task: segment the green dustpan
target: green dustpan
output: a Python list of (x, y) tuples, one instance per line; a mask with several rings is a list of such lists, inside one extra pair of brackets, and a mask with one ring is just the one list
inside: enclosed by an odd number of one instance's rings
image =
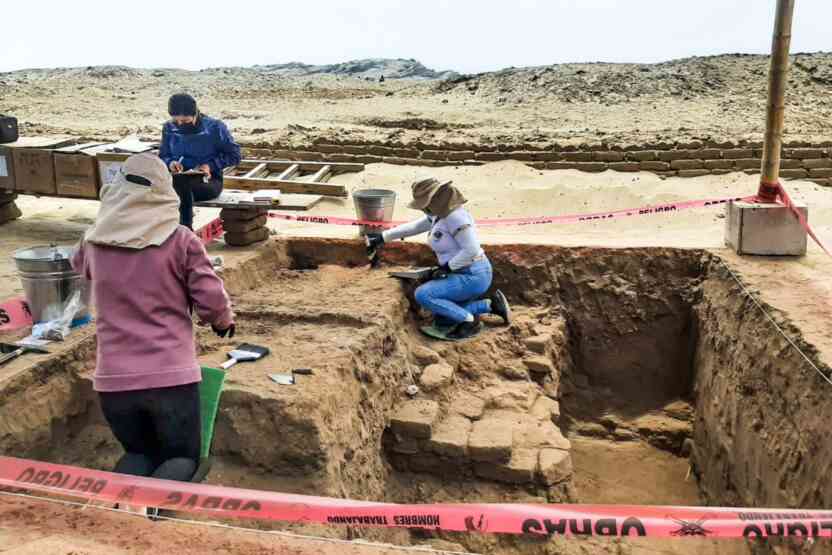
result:
[(200, 384), (201, 437), (200, 464), (192, 480), (194, 482), (199, 482), (203, 480), (210, 469), (211, 464), (210, 453), (217, 413), (226, 373), (219, 369), (208, 367), (202, 367), (202, 380)]

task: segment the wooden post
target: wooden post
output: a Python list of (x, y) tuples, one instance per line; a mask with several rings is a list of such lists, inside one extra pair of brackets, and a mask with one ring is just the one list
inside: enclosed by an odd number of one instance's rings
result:
[(779, 188), (779, 173), (781, 158), (782, 137), (784, 124), (785, 96), (789, 66), (789, 56), (793, 15), (796, 0), (778, 0), (774, 30), (769, 78), (766, 130), (761, 172), (761, 181), (757, 196), (763, 202), (775, 202)]

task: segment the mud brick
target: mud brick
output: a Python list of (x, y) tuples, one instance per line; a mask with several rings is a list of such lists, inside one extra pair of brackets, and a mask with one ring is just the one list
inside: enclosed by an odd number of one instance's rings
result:
[(588, 172), (600, 172), (605, 171), (608, 167), (607, 163), (597, 162), (579, 162), (575, 164), (577, 170)]
[(556, 170), (577, 169), (579, 164), (580, 163), (574, 162), (547, 162), (546, 168), (552, 170)]
[(454, 458), (461, 458), (466, 456), (470, 432), (472, 427), (471, 421), (462, 416), (450, 416), (438, 424), (430, 438), (426, 443), (426, 448), (437, 454), (447, 457)]
[[(336, 154), (326, 155), (325, 161), (336, 162), (356, 162), (356, 156), (349, 154), (341, 154), (340, 153)], [(318, 160), (325, 160), (322, 156)]]
[(698, 151), (696, 158), (707, 160), (713, 160), (722, 158), (722, 151), (718, 149), (713, 149), (709, 148)]
[(484, 162), (478, 160), (468, 159), (464, 161), (464, 165), (469, 166), (480, 166), (484, 164)]
[(383, 157), (383, 162), (385, 163), (397, 165), (421, 165), (424, 161), (417, 158), (405, 158), (389, 156), (387, 157)]
[(641, 171), (665, 171), (670, 169), (670, 164), (666, 162), (660, 161), (643, 161), (639, 163)]
[(686, 150), (668, 150), (666, 151), (659, 151), (658, 156), (659, 160), (664, 161), (685, 160), (689, 159), (694, 158), (698, 155), (698, 151)]
[(433, 473), (438, 472), (442, 466), (439, 458), (431, 453), (418, 453), (409, 457), (408, 464), (409, 468), (414, 472)]
[[(809, 176), (816, 178), (827, 178), (832, 177), (832, 168), (820, 168), (814, 169), (809, 170)], [(782, 174), (785, 172), (781, 172), (781, 176)]]
[(682, 170), (701, 169), (704, 167), (704, 161), (700, 159), (693, 159), (689, 160), (675, 160), (670, 163), (672, 169)]
[(510, 153), (504, 152), (478, 152), (475, 157), (476, 160), (485, 161), (499, 161), (506, 160), (511, 158)]
[(475, 465), (475, 473), (479, 477), (496, 481), (514, 484), (522, 484), (534, 482), (535, 478), (538, 473), (539, 455), (539, 451), (535, 449), (517, 449), (512, 453), (509, 461), (503, 464), (498, 464), (482, 462)]
[(784, 157), (788, 158), (807, 159), (815, 159), (827, 157), (827, 152), (825, 149), (813, 148), (800, 148), (796, 149), (784, 149)]
[(711, 171), (706, 169), (693, 169), (689, 170), (680, 170), (678, 176), (686, 178), (697, 177), (711, 174)]
[(540, 396), (533, 405), (530, 412), (533, 416), (539, 420), (549, 420), (553, 422), (558, 422), (560, 415), (560, 407), (558, 402), (546, 396)]
[(754, 158), (755, 157), (753, 149), (731, 149), (722, 151), (722, 157), (725, 159), (735, 160), (744, 159)]
[(476, 155), (475, 151), (466, 150), (464, 151), (447, 151), (447, 159), (453, 161), (464, 161), (470, 159), (474, 159)]
[(536, 152), (535, 155), (535, 160), (548, 162), (551, 161), (558, 161), (562, 159), (562, 154), (558, 152)]
[(394, 415), (391, 419), (391, 425), (393, 432), (402, 437), (409, 437), (417, 439), (429, 439), (432, 433), (434, 422), (436, 421), (439, 411), (439, 406), (435, 401), (427, 400), (412, 400), (404, 403)]
[(552, 342), (552, 337), (549, 335), (535, 335), (524, 340), (524, 346), (528, 350), (542, 355), (546, 353), (548, 348)]
[(508, 462), (511, 458), (513, 438), (513, 427), (511, 423), (500, 419), (490, 418), (475, 422), (469, 437), (468, 450), (471, 458), (477, 461), (501, 463)]
[(620, 162), (624, 160), (625, 155), (623, 152), (609, 151), (605, 151), (601, 152), (593, 152), (593, 161), (612, 162)]
[(423, 150), (420, 158), (426, 159), (437, 160), (448, 160), (448, 152), (440, 150)]
[(802, 166), (807, 169), (815, 169), (832, 168), (832, 159), (828, 158), (819, 158), (817, 159), (808, 159), (802, 160)]
[(393, 150), (392, 148), (378, 145), (372, 145), (368, 148), (368, 152), (370, 155), (381, 156), (388, 156), (392, 155)]
[(381, 163), (384, 159), (380, 156), (364, 155), (355, 155), (354, 161), (358, 163), (365, 164)]
[(781, 169), (799, 169), (804, 167), (802, 160), (796, 159), (781, 159), (780, 166)]
[[(810, 173), (807, 169), (791, 169), (787, 170), (780, 170), (780, 178), (793, 179), (800, 179), (808, 177)], [(827, 177), (824, 175), (815, 175), (818, 177)], [(824, 170), (811, 170), (816, 172)], [(830, 175), (832, 175), (832, 170), (830, 170)]]
[(633, 151), (627, 153), (627, 159), (630, 160), (642, 162), (645, 161), (655, 161), (658, 157), (658, 153), (655, 151)]
[(734, 166), (734, 162), (731, 160), (709, 160), (705, 159), (704, 162), (704, 167), (707, 169), (732, 169)]
[(548, 163), (540, 161), (542, 162), (537, 162), (527, 163), (526, 165), (535, 169), (541, 170), (546, 169)]
[(345, 152), (344, 147), (340, 145), (318, 144), (320, 145), (315, 145), (315, 149), (320, 152), (327, 154)]
[(429, 391), (443, 387), (452, 381), (454, 373), (454, 369), (448, 364), (440, 362), (427, 366), (424, 370), (420, 378), (420, 382), (424, 389)]
[(249, 208), (245, 209), (233, 208), (223, 208), (220, 213), (220, 217), (224, 223), (227, 221), (247, 221), (255, 219), (267, 214), (268, 209), (262, 208)]
[(714, 175), (723, 175), (728, 174), (733, 172), (735, 170), (729, 169), (712, 169), (714, 170), (710, 170), (710, 173)]
[(825, 179), (812, 179), (813, 182), (818, 185), (825, 187), (832, 187), (832, 178), (827, 178)]
[(636, 162), (615, 162), (608, 164), (608, 169), (620, 172), (636, 172), (640, 171), (640, 164)]
[(390, 149), (390, 156), (398, 157), (403, 158), (419, 158), (420, 152), (415, 149)]
[(514, 160), (523, 161), (533, 161), (537, 160), (536, 155), (538, 154), (537, 152), (523, 151), (511, 151), (506, 153), (510, 159)]
[(567, 161), (574, 162), (590, 162), (592, 159), (593, 153), (589, 152), (563, 152), (563, 159)]
[(454, 400), (451, 405), (451, 412), (468, 418), (474, 420), (481, 418), (485, 407), (485, 401), (470, 394), (464, 393), (459, 395), (455, 396)]
[(6, 223), (20, 218), (22, 214), (19, 208), (14, 201), (9, 201), (4, 204), (0, 205), (0, 224)]
[(529, 357), (524, 359), (523, 362), (530, 372), (538, 374), (546, 374), (553, 373), (555, 369), (550, 359), (545, 356), (536, 356), (534, 357)]
[(548, 448), (563, 449), (567, 450), (571, 448), (571, 442), (565, 438), (558, 427), (552, 421), (541, 421), (530, 417), (517, 425), (514, 434), (514, 445), (518, 447), (531, 448)]
[[(292, 160), (305, 161), (324, 161), (324, 156), (322, 153), (309, 151), (293, 151), (291, 157)], [(334, 161), (340, 161), (335, 158), (337, 157), (348, 156), (344, 154), (332, 154), (327, 156), (327, 160)], [(350, 157), (351, 162), (352, 157)]]
[(420, 442), (416, 439), (405, 437), (400, 438), (393, 439), (392, 451), (396, 453), (410, 455), (418, 453), (420, 450)]
[(262, 215), (250, 220), (223, 220), (223, 228), (225, 232), (232, 233), (246, 233), (261, 227), (265, 227), (267, 222), (268, 217), (266, 215)]
[(696, 150), (702, 149), (704, 146), (703, 142), (699, 141), (691, 141), (687, 143), (680, 143), (678, 146), (679, 149)]
[(364, 145), (346, 145), (342, 147), (342, 152), (348, 154), (360, 155), (368, 153), (368, 147)]
[(734, 161), (736, 169), (756, 169), (759, 173), (760, 167), (761, 169), (762, 160), (757, 158), (745, 158), (741, 159), (735, 159)]
[(261, 227), (251, 231), (243, 233), (233, 233), (225, 232), (224, 239), (226, 244), (232, 246), (247, 246), (259, 242), (267, 240), (269, 237), (269, 231), (266, 227)]
[(570, 451), (555, 449), (541, 449), (539, 455), (539, 475), (542, 482), (549, 486), (557, 484), (569, 480), (572, 476), (573, 472), (573, 468)]
[(761, 169), (757, 168), (758, 169), (746, 169), (742, 171), (747, 175), (754, 175), (759, 174), (761, 173)]

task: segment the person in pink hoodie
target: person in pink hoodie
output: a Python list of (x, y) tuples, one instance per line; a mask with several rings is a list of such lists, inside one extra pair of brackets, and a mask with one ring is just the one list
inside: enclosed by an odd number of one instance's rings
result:
[(97, 364), (93, 381), (106, 419), (125, 452), (116, 465), (114, 472), (189, 482), (199, 463), (201, 432), (199, 387), (202, 372), (196, 357), (192, 312), (204, 323), (210, 324), (219, 337), (234, 337), (235, 327), (231, 303), (220, 278), (215, 274), (202, 242), (187, 228), (179, 225), (179, 199), (173, 188), (171, 175), (158, 156), (138, 153), (125, 162), (116, 180), (102, 188), (100, 209), (95, 223), (86, 233), (71, 261), (75, 270), (90, 281), (97, 318)]

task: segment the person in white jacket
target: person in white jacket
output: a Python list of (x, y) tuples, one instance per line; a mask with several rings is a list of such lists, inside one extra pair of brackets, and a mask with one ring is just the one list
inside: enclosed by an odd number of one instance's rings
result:
[(427, 232), (429, 245), (438, 257), (439, 268), (435, 270), (429, 281), (416, 289), (415, 298), (418, 304), (433, 313), (436, 318), (434, 325), (437, 329), (444, 329), (449, 339), (463, 339), (475, 336), (481, 329), (480, 314), (494, 314), (500, 316), (507, 325), (510, 320), (510, 308), (504, 294), (498, 290), (489, 298), (480, 298), (491, 288), (492, 276), (492, 266), (480, 245), (474, 220), (464, 205), (467, 201), (451, 181), (443, 183), (432, 177), (418, 179), (412, 185), (412, 200), (408, 208), (423, 211), (425, 215), (419, 219), (386, 231), (367, 235), (368, 249), (375, 252), (387, 242)]

